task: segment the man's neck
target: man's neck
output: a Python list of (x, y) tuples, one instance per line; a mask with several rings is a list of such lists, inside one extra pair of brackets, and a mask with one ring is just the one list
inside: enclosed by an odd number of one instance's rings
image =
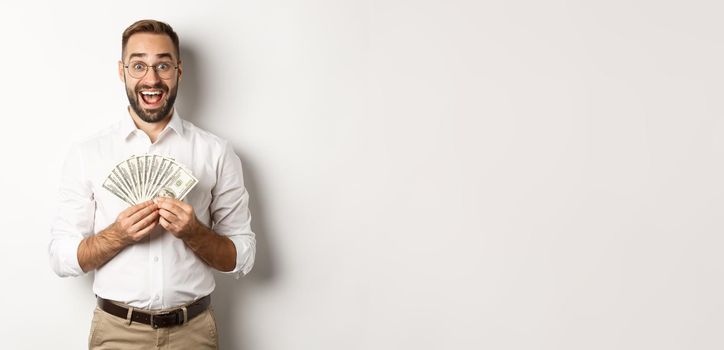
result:
[(132, 118), (137, 128), (141, 130), (149, 136), (151, 143), (155, 143), (160, 133), (166, 126), (170, 121), (174, 113), (174, 109), (171, 110), (168, 115), (158, 122), (153, 123), (149, 123), (144, 121), (137, 115), (133, 109), (129, 105), (128, 111)]

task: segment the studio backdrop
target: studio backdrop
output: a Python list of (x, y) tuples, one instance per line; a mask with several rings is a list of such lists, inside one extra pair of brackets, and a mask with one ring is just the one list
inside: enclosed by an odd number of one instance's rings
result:
[(241, 1), (67, 2), (33, 0), (3, 4), (0, 10), (1, 185), (2, 207), (0, 349), (84, 349), (95, 301), (91, 288), (92, 275), (61, 279), (50, 270), (47, 253), (51, 221), (56, 209), (62, 163), (71, 145), (125, 116), (127, 99), (117, 73), (122, 31), (137, 19), (152, 18), (169, 22), (180, 35), (184, 73), (176, 106), (183, 118), (230, 141), (241, 160), (251, 203), (252, 227), (258, 239), (255, 270), (239, 280), (219, 274), (213, 300), (224, 349), (274, 350), (521, 349), (633, 349), (723, 349), (724, 238), (724, 64), (724, 5), (716, 1), (426, 1), (380, 0)]

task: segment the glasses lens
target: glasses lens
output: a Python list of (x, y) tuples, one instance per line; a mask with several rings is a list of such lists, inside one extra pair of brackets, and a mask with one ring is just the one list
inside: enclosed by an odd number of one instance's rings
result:
[(148, 68), (148, 67), (145, 63), (141, 62), (132, 62), (128, 65), (128, 69), (129, 75), (130, 75), (134, 78), (138, 79), (142, 78), (145, 74)]
[(165, 62), (164, 63), (160, 63), (156, 65), (156, 71), (161, 78), (165, 79), (169, 79), (174, 76), (173, 75), (175, 68), (171, 63)]
[[(169, 79), (173, 77), (177, 67), (169, 62), (162, 62), (154, 66), (150, 66), (162, 79)], [(127, 68), (130, 76), (136, 79), (140, 79), (144, 77), (148, 71), (149, 67), (146, 63), (138, 61), (134, 61), (129, 64)]]

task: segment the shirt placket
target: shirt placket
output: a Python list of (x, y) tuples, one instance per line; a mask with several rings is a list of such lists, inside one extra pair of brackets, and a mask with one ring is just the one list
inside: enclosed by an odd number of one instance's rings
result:
[[(164, 286), (163, 273), (163, 246), (162, 244), (164, 232), (158, 223), (158, 227), (153, 230), (149, 237), (149, 254), (148, 258), (149, 274), (150, 281), (149, 282), (150, 289), (149, 294), (151, 299), (150, 304), (152, 309), (159, 309), (164, 308), (164, 295), (163, 290)], [(152, 144), (149, 138), (142, 138), (145, 151), (145, 154), (153, 154), (157, 153), (158, 143)]]
[[(162, 239), (161, 237), (153, 237), (150, 242), (149, 257), (149, 275), (150, 279), (149, 283), (150, 287), (151, 305), (151, 309), (162, 309), (164, 304), (163, 291), (163, 262), (162, 247), (161, 243)], [(154, 235), (161, 235), (164, 233), (160, 230), (155, 230)]]

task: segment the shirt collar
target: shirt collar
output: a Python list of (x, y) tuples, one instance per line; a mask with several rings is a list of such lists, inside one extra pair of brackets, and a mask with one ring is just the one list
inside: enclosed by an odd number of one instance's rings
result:
[[(135, 124), (129, 112), (127, 112), (125, 117), (121, 118), (120, 124), (119, 135), (125, 140), (134, 132), (138, 129)], [(159, 135), (164, 134), (166, 129), (170, 129), (176, 132), (179, 136), (183, 136), (184, 132), (183, 127), (183, 120), (178, 113), (177, 109), (174, 106), (174, 110), (171, 118), (169, 122)]]
[(183, 136), (184, 134), (183, 125), (183, 121), (178, 113), (176, 108), (174, 106), (174, 111), (172, 115), (171, 119), (165, 128), (169, 128), (175, 131), (179, 136)]

